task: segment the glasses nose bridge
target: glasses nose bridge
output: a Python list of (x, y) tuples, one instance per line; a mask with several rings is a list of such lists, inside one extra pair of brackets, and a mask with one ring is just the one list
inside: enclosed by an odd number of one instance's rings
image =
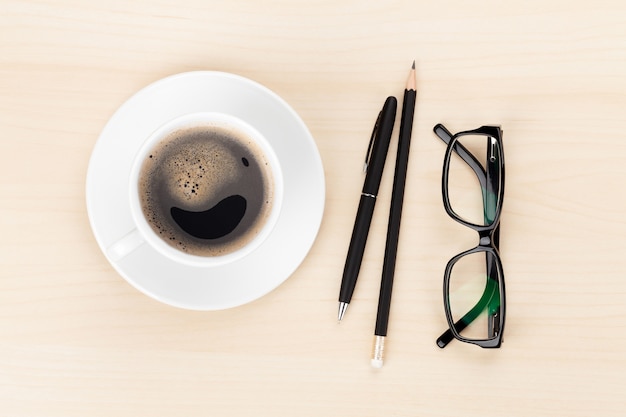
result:
[(493, 247), (493, 229), (485, 229), (487, 230), (482, 230), (478, 231), (479, 235), (479, 246), (482, 247)]

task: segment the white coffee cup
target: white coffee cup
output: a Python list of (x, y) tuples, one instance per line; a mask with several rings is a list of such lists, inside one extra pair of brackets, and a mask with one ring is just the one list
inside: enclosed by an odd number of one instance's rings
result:
[[(164, 256), (178, 263), (203, 267), (218, 266), (237, 261), (257, 249), (271, 233), (278, 219), (283, 199), (283, 177), (279, 161), (269, 143), (259, 131), (241, 119), (227, 114), (212, 112), (200, 112), (181, 116), (162, 125), (147, 138), (134, 158), (129, 178), (129, 202), (135, 227), (107, 249), (107, 254), (113, 262), (121, 260), (142, 245), (147, 244)], [(198, 126), (208, 126), (231, 130), (254, 143), (263, 154), (272, 183), (271, 207), (262, 224), (256, 227), (256, 233), (238, 248), (226, 253), (217, 255), (201, 255), (188, 253), (172, 245), (159, 235), (144, 213), (139, 183), (143, 165), (153, 150), (165, 140), (172, 137), (174, 132)]]

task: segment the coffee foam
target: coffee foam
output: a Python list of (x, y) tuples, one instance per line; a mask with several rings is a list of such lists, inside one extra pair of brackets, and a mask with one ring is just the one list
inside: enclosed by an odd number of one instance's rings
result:
[[(273, 182), (268, 164), (261, 149), (249, 138), (235, 130), (219, 126), (203, 126), (179, 129), (169, 134), (150, 151), (141, 169), (139, 187), (143, 212), (152, 228), (167, 243), (187, 253), (203, 256), (218, 256), (238, 249), (250, 241), (263, 227), (271, 211), (273, 191)], [(230, 237), (208, 243), (185, 234), (173, 221), (168, 208), (177, 207), (188, 211), (199, 212), (210, 208), (232, 194), (243, 195), (248, 203), (248, 211)]]
[(241, 178), (242, 174), (238, 167), (241, 163), (224, 144), (218, 143), (203, 142), (197, 143), (192, 147), (183, 149), (174, 155), (166, 153), (163, 163), (163, 175), (166, 180), (169, 195), (174, 197), (173, 204), (191, 210), (197, 210), (207, 206), (210, 202), (210, 197), (219, 194), (220, 190), (235, 182)]

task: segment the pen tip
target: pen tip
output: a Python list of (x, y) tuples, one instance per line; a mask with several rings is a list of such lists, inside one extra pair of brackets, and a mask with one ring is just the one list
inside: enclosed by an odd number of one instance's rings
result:
[(339, 324), (342, 320), (345, 314), (348, 307), (348, 303), (342, 302), (339, 303), (338, 318), (338, 319)]
[(415, 68), (415, 60), (414, 60), (412, 66), (413, 71)]

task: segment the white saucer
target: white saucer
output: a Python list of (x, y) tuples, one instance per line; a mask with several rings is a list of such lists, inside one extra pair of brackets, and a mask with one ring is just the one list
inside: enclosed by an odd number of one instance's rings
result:
[[(91, 156), (86, 182), (87, 208), (93, 232), (100, 247), (118, 273), (143, 293), (172, 306), (196, 310), (213, 310), (229, 308), (255, 300), (271, 291), (287, 279), (303, 261), (315, 240), (321, 223), (325, 200), (324, 172), (319, 152), (307, 127), (291, 107), (272, 91), (246, 78), (222, 72), (199, 71), (174, 75), (155, 82), (135, 94), (120, 107), (103, 129)], [(281, 164), (284, 178), (284, 198), (281, 212), (273, 232), (259, 248), (239, 261), (219, 267), (196, 267), (179, 264), (161, 255), (148, 244), (144, 244), (121, 260), (114, 262), (107, 254), (107, 249), (134, 228), (130, 210), (128, 180), (134, 156), (145, 139), (162, 124), (184, 114), (204, 111), (226, 113), (242, 119), (257, 129), (271, 144)]]

